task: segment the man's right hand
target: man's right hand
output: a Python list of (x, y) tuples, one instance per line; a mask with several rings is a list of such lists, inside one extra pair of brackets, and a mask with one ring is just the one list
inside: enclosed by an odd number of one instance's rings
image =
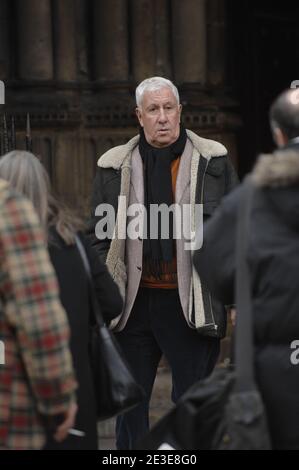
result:
[(65, 418), (64, 420), (57, 428), (54, 435), (54, 439), (58, 442), (62, 441), (67, 437), (69, 429), (73, 427), (75, 422), (75, 419), (78, 407), (76, 403), (72, 402), (69, 408), (65, 414)]

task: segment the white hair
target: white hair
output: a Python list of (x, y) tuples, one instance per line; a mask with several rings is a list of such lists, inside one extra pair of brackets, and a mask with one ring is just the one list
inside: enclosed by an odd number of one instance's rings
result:
[(180, 101), (178, 90), (176, 86), (169, 80), (162, 77), (152, 77), (147, 79), (146, 79), (141, 82), (136, 89), (136, 103), (137, 107), (140, 107), (142, 102), (143, 96), (145, 92), (157, 91), (163, 88), (169, 88), (174, 95), (179, 105)]

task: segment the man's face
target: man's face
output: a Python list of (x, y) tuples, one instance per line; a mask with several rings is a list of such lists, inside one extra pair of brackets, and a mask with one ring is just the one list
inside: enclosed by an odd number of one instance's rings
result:
[(172, 91), (167, 87), (154, 91), (148, 91), (143, 94), (142, 102), (140, 107), (135, 109), (140, 125), (143, 127), (146, 140), (151, 145), (155, 147), (160, 148), (168, 146), (175, 142), (179, 136), (180, 130), (180, 125), (181, 105), (179, 105)]

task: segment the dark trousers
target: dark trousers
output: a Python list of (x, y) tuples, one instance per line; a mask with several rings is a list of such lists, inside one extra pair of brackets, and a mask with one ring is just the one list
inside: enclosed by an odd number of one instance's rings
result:
[(136, 379), (143, 386), (145, 393), (145, 399), (139, 406), (117, 418), (116, 429), (116, 442), (118, 450), (134, 449), (135, 443), (146, 434), (149, 428), (149, 404), (158, 365), (163, 352), (169, 364), (172, 372), (172, 399), (175, 403), (186, 390), (198, 380), (203, 378), (210, 374), (214, 367), (218, 357), (220, 343), (218, 339), (201, 336), (194, 330), (189, 328), (184, 317), (179, 299), (178, 290), (162, 289), (150, 289), (140, 288), (137, 295), (129, 320), (124, 330), (115, 335), (118, 340)]

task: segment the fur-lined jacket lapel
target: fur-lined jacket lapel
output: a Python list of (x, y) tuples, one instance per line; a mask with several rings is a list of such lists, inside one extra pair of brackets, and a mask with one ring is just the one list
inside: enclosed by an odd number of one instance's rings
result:
[[(115, 147), (109, 150), (99, 158), (97, 165), (102, 168), (112, 168), (119, 171), (127, 156), (132, 154), (133, 149), (138, 145), (139, 140), (139, 136), (134, 136), (127, 144)], [(213, 157), (223, 156), (227, 154), (226, 148), (220, 143), (213, 140), (207, 139), (198, 136), (193, 132), (187, 129), (187, 135), (197, 152), (198, 159), (200, 155), (209, 160)]]
[(299, 182), (299, 152), (292, 149), (287, 150), (279, 150), (272, 154), (260, 156), (252, 174), (252, 178), (258, 187), (283, 187), (295, 184)]

